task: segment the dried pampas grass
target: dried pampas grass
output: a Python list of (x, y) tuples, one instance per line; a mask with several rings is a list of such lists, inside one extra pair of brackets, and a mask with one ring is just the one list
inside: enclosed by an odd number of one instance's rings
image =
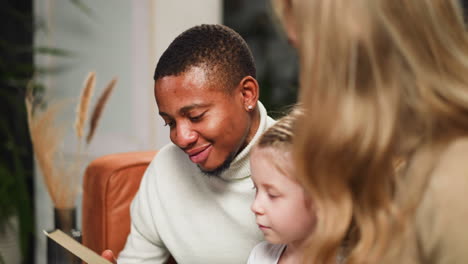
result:
[(102, 112), (117, 82), (117, 78), (115, 77), (114, 77), (103, 91), (98, 100), (91, 115), (90, 124), (90, 128), (86, 139), (86, 143), (89, 144), (93, 136), (99, 120), (102, 114)]
[(25, 101), (27, 110), (28, 122), (31, 139), (35, 156), (43, 176), (44, 181), (53, 203), (55, 207), (60, 209), (71, 208), (75, 207), (75, 199), (79, 190), (78, 186), (79, 174), (76, 175), (79, 164), (72, 164), (72, 166), (64, 166), (64, 161), (63, 156), (59, 155), (59, 145), (63, 139), (65, 130), (63, 126), (57, 126), (55, 123), (59, 112), (65, 107), (67, 102), (64, 101), (52, 104), (49, 104), (48, 108), (43, 111), (38, 111), (38, 109), (34, 109), (32, 95), (28, 94)]
[[(47, 102), (47, 108), (41, 111), (34, 104), (34, 99), (30, 88), (25, 98), (30, 136), (32, 141), (34, 154), (43, 176), (44, 181), (55, 208), (62, 209), (70, 209), (75, 207), (76, 198), (80, 188), (81, 169), (83, 169), (84, 161), (81, 145), (86, 124), (89, 106), (92, 98), (94, 89), (96, 76), (94, 72), (90, 72), (86, 78), (81, 93), (76, 110), (76, 117), (74, 127), (78, 142), (76, 153), (73, 153), (72, 157), (65, 157), (59, 145), (63, 143), (65, 132), (65, 126), (61, 123), (57, 123), (58, 116), (63, 109), (69, 104), (68, 100), (64, 100), (57, 102)], [(95, 132), (104, 107), (110, 96), (117, 82), (117, 78), (114, 78), (107, 86), (100, 96), (95, 106), (91, 116), (89, 132), (86, 138), (86, 143), (89, 144)]]
[(94, 90), (96, 76), (95, 78), (95, 72), (90, 72), (87, 77), (84, 83), (84, 87), (82, 91), (76, 111), (77, 117), (76, 115), (75, 127), (76, 133), (78, 138), (81, 139), (84, 133), (84, 125), (86, 121), (89, 106)]

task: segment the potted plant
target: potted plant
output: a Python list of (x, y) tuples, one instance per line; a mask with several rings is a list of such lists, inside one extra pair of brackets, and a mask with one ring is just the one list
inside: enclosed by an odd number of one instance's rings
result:
[[(33, 1), (25, 0), (8, 0), (3, 2), (0, 12), (3, 21), (2, 36), (0, 43), (0, 104), (2, 108), (0, 119), (0, 150), (1, 154), (0, 165), (0, 263), (20, 263), (20, 261), (12, 260), (4, 256), (7, 252), (17, 254), (21, 248), (22, 263), (34, 263), (34, 223), (33, 160), (32, 148), (28, 131), (26, 110), (24, 101), (27, 84), (34, 76), (44, 75), (48, 72), (35, 66), (33, 59), (34, 54), (48, 54), (54, 56), (63, 56), (68, 54), (64, 50), (48, 47), (33, 47), (33, 34), (35, 30), (44, 29), (43, 25), (35, 25), (33, 14)], [(80, 0), (71, 0), (69, 2), (88, 15), (92, 14), (91, 10)], [(20, 245), (2, 251), (2, 239), (8, 240), (8, 245), (12, 245), (11, 238), (15, 239)], [(45, 88), (38, 84), (33, 88), (35, 97), (40, 99)]]
[[(25, 99), (27, 112), (29, 131), (32, 143), (34, 155), (46, 187), (54, 207), (54, 228), (61, 230), (80, 241), (81, 235), (76, 225), (76, 199), (81, 185), (80, 181), (85, 162), (83, 158), (87, 145), (91, 142), (103, 110), (117, 82), (116, 78), (110, 81), (97, 100), (88, 121), (88, 111), (90, 107), (95, 85), (95, 72), (90, 72), (85, 80), (83, 88), (77, 104), (74, 130), (77, 141), (76, 151), (71, 157), (65, 158), (64, 150), (60, 147), (64, 142), (64, 132), (68, 124), (59, 118), (62, 112), (67, 112), (66, 108), (70, 105), (68, 100), (47, 101), (47, 107), (42, 108), (36, 104), (32, 92), (28, 92)], [(73, 256), (59, 246), (53, 241), (48, 238), (47, 250), (48, 263), (80, 263), (79, 259)], [(84, 136), (87, 129), (87, 137)]]

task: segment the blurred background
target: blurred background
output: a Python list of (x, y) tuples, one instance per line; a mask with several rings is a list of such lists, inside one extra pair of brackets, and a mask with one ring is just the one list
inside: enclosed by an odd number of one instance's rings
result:
[[(1, 137), (0, 186), (0, 263), (11, 263), (5, 260), (5, 251), (20, 258), (13, 263), (46, 263), (46, 239), (41, 230), (53, 229), (53, 207), (40, 171), (35, 163), (28, 130), (24, 100), (27, 86), (33, 87), (35, 96), (46, 106), (55, 100), (72, 100), (64, 109), (61, 119), (67, 121), (74, 120), (76, 101), (80, 94), (86, 75), (93, 70), (96, 74), (96, 94), (114, 77), (118, 77), (118, 82), (105, 108), (94, 137), (81, 158), (88, 162), (100, 156), (111, 153), (159, 149), (169, 141), (168, 130), (164, 128), (153, 98), (153, 71), (159, 56), (176, 36), (189, 27), (203, 23), (222, 23), (238, 31), (246, 40), (252, 49), (256, 62), (261, 90), (261, 100), (273, 116), (281, 115), (282, 111), (296, 100), (298, 69), (296, 55), (272, 20), (269, 0), (201, 0), (195, 1), (173, 0), (124, 0), (102, 1), (80, 0), (3, 0), (0, 12), (1, 22), (0, 51), (1, 86), (0, 91), (1, 108), (0, 129)], [(67, 129), (60, 147), (66, 158), (74, 159), (77, 145), (72, 129)], [(77, 195), (77, 224), (80, 229), (80, 212), (81, 196)]]

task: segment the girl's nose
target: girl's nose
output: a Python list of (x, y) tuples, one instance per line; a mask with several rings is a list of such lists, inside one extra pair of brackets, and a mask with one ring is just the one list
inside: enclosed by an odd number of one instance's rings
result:
[(264, 214), (264, 210), (261, 204), (261, 202), (258, 196), (259, 195), (257, 195), (254, 201), (251, 206), (251, 210), (254, 214), (259, 215), (260, 215)]

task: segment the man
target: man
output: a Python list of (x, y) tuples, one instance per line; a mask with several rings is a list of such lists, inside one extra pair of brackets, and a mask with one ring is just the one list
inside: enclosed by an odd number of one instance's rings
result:
[(117, 260), (122, 263), (164, 263), (171, 254), (178, 263), (245, 263), (252, 247), (263, 238), (249, 209), (255, 194), (250, 177), (249, 156), (252, 145), (264, 130), (274, 123), (258, 100), (259, 90), (253, 58), (245, 41), (233, 30), (221, 25), (200, 25), (185, 31), (174, 40), (160, 58), (155, 71), (155, 96), (160, 115), (169, 128), (172, 143), (161, 149), (146, 171), (137, 194), (131, 206), (131, 231), (124, 249)]

